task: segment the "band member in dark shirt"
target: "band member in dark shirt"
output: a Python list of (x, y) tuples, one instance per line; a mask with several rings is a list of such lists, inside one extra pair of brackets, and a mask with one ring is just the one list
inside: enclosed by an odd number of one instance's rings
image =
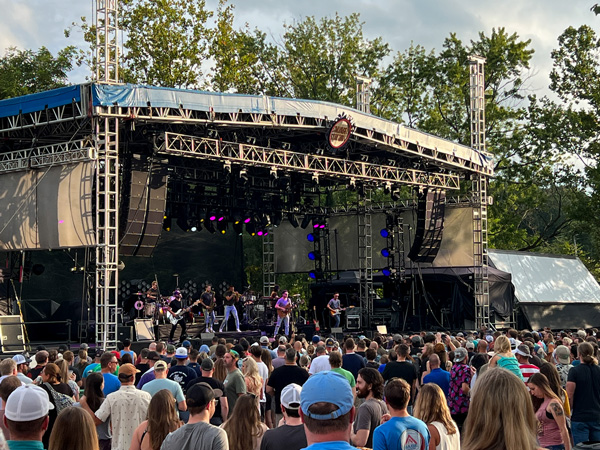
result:
[(213, 327), (215, 319), (215, 314), (214, 309), (216, 301), (215, 300), (214, 292), (212, 292), (212, 286), (209, 284), (207, 284), (205, 290), (200, 299), (205, 310), (205, 316), (206, 332), (214, 332)]
[[(171, 298), (169, 305), (169, 310), (172, 315), (177, 318), (179, 313), (181, 313), (183, 308), (182, 303), (182, 296), (180, 292), (176, 290)], [(174, 323), (170, 316), (168, 320), (171, 320), (172, 326), (169, 337), (169, 341), (172, 342), (174, 338), (174, 334), (178, 324), (181, 326), (181, 341), (184, 337), (186, 332), (186, 325), (184, 316), (182, 316)]]
[(240, 298), (240, 294), (236, 292), (234, 286), (230, 286), (225, 294), (225, 316), (219, 331), (222, 332), (226, 326), (230, 315), (233, 314), (235, 320), (236, 326), (236, 331), (240, 333), (238, 313), (235, 305)]
[(150, 289), (147, 290), (146, 294), (146, 298), (148, 302), (156, 302), (158, 298), (159, 294), (158, 285), (157, 281), (153, 281)]

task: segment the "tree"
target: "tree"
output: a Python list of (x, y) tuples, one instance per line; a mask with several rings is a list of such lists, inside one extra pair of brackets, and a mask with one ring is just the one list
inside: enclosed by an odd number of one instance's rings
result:
[(32, 50), (21, 50), (11, 47), (0, 60), (0, 99), (8, 98), (35, 93), (68, 85), (68, 72), (72, 70), (76, 51), (75, 47), (71, 46), (59, 51), (55, 57), (47, 48), (43, 47), (36, 51)]

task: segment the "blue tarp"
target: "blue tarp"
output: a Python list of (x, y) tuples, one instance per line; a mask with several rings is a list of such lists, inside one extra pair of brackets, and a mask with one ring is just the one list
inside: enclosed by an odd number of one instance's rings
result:
[(23, 113), (29, 113), (37, 111), (42, 111), (47, 108), (51, 108), (70, 104), (73, 102), (79, 102), (81, 98), (81, 92), (80, 85), (74, 85), (34, 94), (27, 95), (8, 99), (0, 101), (0, 117), (5, 117), (14, 116)]

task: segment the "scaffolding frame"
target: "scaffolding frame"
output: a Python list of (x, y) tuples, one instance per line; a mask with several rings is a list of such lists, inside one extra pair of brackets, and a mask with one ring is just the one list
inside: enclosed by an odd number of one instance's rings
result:
[(371, 326), (371, 318), (373, 314), (373, 272), (372, 249), (372, 233), (371, 214), (369, 209), (372, 199), (372, 193), (370, 189), (365, 188), (363, 196), (359, 195), (357, 207), (358, 231), (359, 280), (360, 284), (359, 294), (363, 325), (368, 328)]
[(269, 297), (276, 284), (275, 261), (274, 238), (273, 233), (274, 227), (270, 226), (266, 229), (267, 233), (262, 236), (263, 277), (263, 297)]
[[(477, 329), (488, 328), (492, 326), (491, 321), (489, 297), (489, 270), (488, 247), (488, 215), (487, 208), (489, 200), (487, 193), (488, 178), (479, 174), (472, 174), (472, 196), (473, 214), (472, 218), (473, 228), (473, 258), (475, 310), (475, 324)], [(469, 59), (470, 83), (470, 111), (471, 145), (476, 150), (485, 151), (486, 146), (485, 127), (485, 58), (473, 54)]]
[(96, 52), (95, 56), (96, 60), (96, 72), (95, 77), (96, 81), (108, 84), (115, 84), (119, 83), (119, 48), (118, 44), (119, 24), (119, 14), (118, 10), (119, 0), (96, 0)]

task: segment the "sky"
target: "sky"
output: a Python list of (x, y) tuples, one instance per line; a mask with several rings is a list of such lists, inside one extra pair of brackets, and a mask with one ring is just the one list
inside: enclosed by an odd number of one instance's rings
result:
[[(557, 45), (557, 38), (567, 27), (587, 24), (600, 31), (600, 17), (596, 17), (590, 10), (594, 0), (495, 0), (284, 0), (234, 0), (237, 25), (249, 24), (251, 28), (258, 27), (277, 40), (283, 33), (283, 24), (301, 20), (307, 16), (323, 17), (332, 16), (337, 12), (343, 16), (357, 11), (365, 23), (363, 31), (368, 39), (381, 36), (391, 47), (393, 52), (404, 51), (413, 43), (429, 49), (441, 50), (444, 39), (453, 32), (465, 43), (477, 38), (479, 31), (490, 36), (492, 28), (505, 27), (508, 33), (516, 32), (522, 39), (531, 39), (534, 51), (530, 83), (531, 92), (539, 95), (548, 94), (549, 75), (552, 65), (550, 53)], [(45, 46), (54, 53), (67, 45), (73, 44), (85, 47), (80, 34), (75, 32), (71, 38), (65, 38), (63, 30), (84, 16), (92, 18), (94, 0), (0, 0), (0, 48), (3, 53), (10, 46), (34, 49)], [(69, 75), (73, 83), (84, 81), (87, 71), (79, 68)], [(219, 0), (205, 0), (209, 9), (215, 9)]]

